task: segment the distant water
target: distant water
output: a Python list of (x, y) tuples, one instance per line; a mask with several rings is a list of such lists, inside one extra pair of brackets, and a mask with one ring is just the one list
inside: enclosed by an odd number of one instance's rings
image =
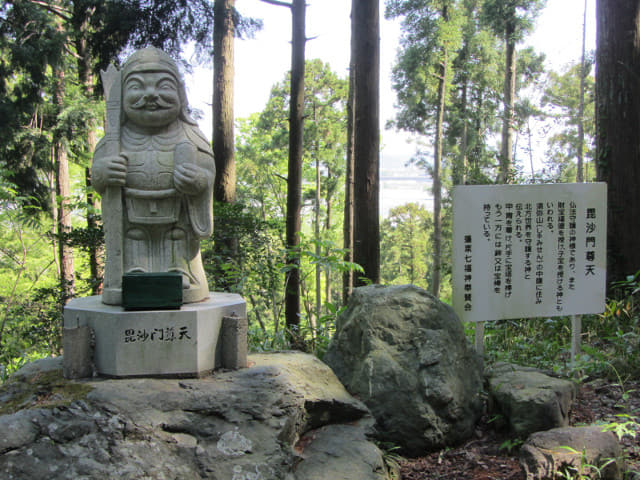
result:
[(380, 206), (382, 215), (385, 219), (392, 208), (412, 202), (422, 205), (430, 211), (433, 211), (433, 197), (431, 193), (431, 179), (423, 175), (417, 177), (407, 176), (381, 176), (380, 181)]

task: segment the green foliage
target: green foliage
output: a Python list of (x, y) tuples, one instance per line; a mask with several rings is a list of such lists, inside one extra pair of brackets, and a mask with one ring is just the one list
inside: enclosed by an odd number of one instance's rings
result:
[(378, 442), (377, 445), (382, 452), (383, 459), (388, 471), (391, 480), (401, 480), (400, 467), (401, 465), (406, 459), (399, 454), (401, 447), (390, 442)]
[(64, 38), (57, 29), (53, 17), (31, 2), (16, 2), (11, 6), (4, 5), (0, 26), (0, 111), (0, 166), (6, 178), (14, 184), (29, 204), (47, 211), (49, 203), (48, 186), (42, 172), (50, 169), (51, 136), (50, 131), (55, 115), (51, 107), (51, 70), (49, 66), (61, 63)]
[(558, 478), (568, 480), (590, 480), (594, 478), (602, 478), (602, 472), (605, 467), (615, 461), (615, 459), (608, 459), (601, 465), (595, 465), (588, 463), (586, 455), (586, 448), (580, 451), (568, 446), (562, 446), (561, 448), (580, 458), (579, 465), (569, 464), (564, 464), (558, 469), (557, 476)]
[[(212, 242), (204, 242), (202, 248), (203, 261), (210, 286), (215, 290), (224, 290), (241, 294), (248, 302), (249, 338), (250, 349), (254, 351), (280, 350), (289, 348), (290, 332), (285, 331), (283, 315), (284, 287), (282, 279), (286, 268), (286, 252), (282, 239), (284, 224), (282, 219), (261, 220), (260, 210), (238, 204), (216, 204), (216, 228), (214, 232), (213, 242), (218, 242), (225, 246), (232, 245), (234, 250), (214, 249)], [(335, 327), (335, 320), (342, 310), (341, 306), (329, 301), (325, 302), (323, 312), (318, 318), (314, 318), (315, 311), (312, 307), (315, 290), (308, 285), (316, 265), (337, 276), (347, 269), (362, 271), (357, 265), (344, 261), (344, 251), (328, 241), (320, 241), (321, 255), (316, 254), (316, 240), (302, 237), (301, 248), (302, 291), (304, 310), (299, 335), (300, 344), (306, 344), (306, 349), (321, 356), (326, 349)]]
[(577, 372), (594, 377), (608, 377), (622, 384), (622, 378), (637, 378), (640, 371), (640, 311), (638, 303), (640, 271), (623, 282), (619, 282), (615, 285), (619, 298), (612, 298), (607, 301), (605, 313), (598, 315), (585, 315), (582, 319), (582, 353), (574, 366), (570, 362), (570, 353), (571, 331), (569, 318), (561, 317), (485, 322), (485, 353), (490, 361), (505, 361), (542, 368), (565, 374)]
[[(60, 343), (60, 293), (50, 287), (56, 284), (56, 275), (51, 241), (46, 226), (40, 223), (41, 216), (25, 214), (21, 204), (21, 197), (15, 196), (10, 200), (0, 200), (0, 305), (0, 378), (3, 378), (18, 367), (27, 358), (37, 357), (45, 352), (58, 352)], [(7, 183), (3, 183), (3, 195), (10, 195), (16, 191)]]
[[(185, 43), (195, 40), (202, 53), (210, 56), (213, 22), (213, 9), (209, 0), (179, 1), (173, 0), (148, 2), (77, 0), (55, 3), (24, 1), (4, 2), (0, 14), (0, 103), (0, 167), (7, 171), (8, 177), (31, 202), (43, 210), (51, 210), (47, 179), (53, 168), (52, 145), (60, 143), (70, 154), (73, 161), (88, 167), (91, 152), (87, 147), (88, 130), (94, 129), (103, 117), (103, 106), (94, 94), (98, 72), (128, 49), (154, 45), (178, 57)], [(236, 12), (235, 18), (238, 32), (245, 33), (259, 27), (259, 23), (242, 17)]]
[[(97, 58), (97, 69), (104, 69), (125, 50), (131, 50), (152, 46), (162, 49), (176, 58), (180, 56), (185, 44), (193, 41), (197, 60), (208, 64), (211, 60), (213, 49), (213, 0), (155, 0), (145, 1), (113, 0), (106, 2), (102, 0), (76, 0), (74, 11), (89, 10), (92, 14), (88, 20), (92, 33), (89, 39), (92, 56)], [(258, 30), (262, 28), (262, 21), (244, 16), (234, 9), (235, 35), (239, 37), (250, 37)], [(183, 62), (184, 68), (189, 68), (189, 62)]]
[[(284, 80), (273, 86), (267, 104), (262, 112), (240, 121), (240, 134), (237, 139), (238, 198), (242, 202), (259, 207), (264, 217), (285, 217), (285, 211), (289, 116), (289, 91), (290, 75), (286, 74)], [(305, 67), (305, 101), (304, 106), (305, 124), (303, 154), (304, 199), (308, 200), (314, 196), (315, 164), (319, 160), (321, 172), (321, 190), (325, 213), (334, 207), (344, 184), (344, 158), (346, 147), (346, 115), (347, 81), (338, 77), (326, 64), (319, 60), (307, 60)]]
[(503, 81), (502, 42), (493, 35), (491, 31), (480, 24), (479, 1), (466, 1), (464, 5), (466, 20), (462, 32), (462, 45), (453, 63), (453, 87), (451, 91), (451, 103), (447, 117), (448, 125), (445, 151), (449, 152), (452, 159), (452, 184), (485, 184), (491, 181), (490, 173), (496, 156), (493, 138), (499, 130), (499, 100)]
[[(578, 156), (579, 140), (579, 129), (580, 83), (581, 65), (577, 63), (567, 67), (563, 73), (549, 72), (541, 103), (546, 121), (551, 121), (552, 131), (547, 140), (548, 148), (546, 156), (550, 175), (553, 181), (564, 182), (572, 182), (576, 180), (576, 167), (575, 160)], [(584, 82), (585, 96), (583, 123), (585, 135), (583, 149), (586, 173), (585, 180), (592, 182), (595, 178), (595, 168), (593, 162), (595, 151), (595, 79), (592, 72), (593, 66), (593, 59), (587, 59)]]
[(568, 353), (570, 332), (567, 319), (557, 318), (545, 319), (502, 320), (485, 322), (485, 355), (492, 361), (505, 361), (544, 368), (568, 369)]
[[(299, 340), (313, 350), (321, 350), (330, 329), (326, 319), (331, 316), (332, 298), (339, 295), (335, 287), (344, 268), (354, 268), (342, 261), (344, 253), (340, 247), (341, 239), (342, 202), (345, 170), (347, 81), (338, 77), (326, 64), (319, 60), (308, 60), (305, 69), (305, 101), (304, 106), (305, 124), (303, 154), (303, 202), (302, 229), (300, 249), (294, 253), (301, 258), (300, 266), (302, 306)], [(246, 279), (239, 291), (253, 291), (254, 286), (262, 284), (249, 299), (251, 303), (250, 316), (259, 326), (260, 338), (254, 343), (261, 348), (268, 344), (281, 345), (282, 333), (281, 323), (284, 276), (287, 270), (286, 259), (292, 252), (286, 252), (283, 236), (286, 202), (289, 114), (289, 91), (290, 75), (286, 74), (284, 80), (273, 86), (267, 104), (262, 112), (240, 121), (240, 134), (237, 138), (237, 151), (238, 199), (247, 218), (251, 218), (258, 236), (265, 231), (260, 226), (270, 225), (269, 243), (269, 257), (261, 256), (269, 267), (266, 272), (252, 260), (245, 262), (250, 275), (235, 275)], [(219, 258), (229, 273), (238, 271), (237, 266), (231, 268), (229, 262)], [(220, 231), (218, 218), (219, 208), (216, 212), (216, 232)], [(319, 283), (314, 273), (317, 269), (322, 275)], [(236, 259), (230, 253), (231, 264), (236, 265)], [(317, 301), (318, 292), (325, 300)], [(239, 259), (245, 254), (238, 250)], [(321, 201), (315, 200), (318, 192)], [(253, 235), (249, 228), (246, 235)]]
[(524, 442), (525, 441), (519, 438), (513, 439), (508, 439), (501, 443), (498, 449), (501, 451), (505, 451), (508, 455), (512, 455), (515, 452), (521, 447)]
[[(464, 14), (460, 7), (461, 2), (452, 0), (388, 0), (386, 4), (386, 18), (402, 18), (402, 36), (400, 40), (400, 50), (392, 74), (392, 83), (397, 95), (399, 107), (394, 124), (397, 128), (424, 135), (435, 125), (435, 114), (438, 103), (438, 83), (443, 62), (453, 62), (462, 42), (462, 30), (465, 20)], [(452, 76), (448, 73), (445, 83), (450, 84)]]
[(59, 354), (61, 347), (62, 321), (61, 290), (56, 286), (51, 288), (41, 288), (33, 290), (16, 302), (3, 309), (2, 326), (0, 341), (0, 383), (26, 362), (46, 356)]
[(482, 21), (493, 29), (497, 35), (504, 35), (507, 31), (511, 32), (514, 42), (522, 41), (525, 35), (533, 29), (535, 20), (538, 15), (546, 3), (546, 0), (484, 0), (482, 7)]
[[(346, 308), (339, 303), (331, 302), (330, 298), (340, 298), (339, 292), (331, 292), (327, 295), (321, 309), (312, 303), (317, 288), (327, 287), (326, 282), (331, 281), (331, 276), (335, 277), (333, 283), (338, 285), (343, 273), (350, 271), (360, 274), (364, 274), (363, 267), (354, 263), (345, 261), (345, 250), (336, 246), (333, 242), (313, 239), (309, 239), (303, 234), (301, 241), (301, 288), (304, 311), (303, 318), (308, 321), (303, 323), (301, 331), (303, 336), (302, 340), (306, 341), (308, 349), (320, 357), (325, 353), (335, 329), (335, 319)], [(316, 267), (320, 268), (325, 273), (325, 283), (318, 286), (313, 283), (313, 288), (308, 287)]]
[(429, 241), (433, 226), (432, 214), (423, 207), (415, 203), (410, 203), (391, 209), (387, 218), (381, 223), (381, 275), (382, 283), (389, 284), (413, 284), (428, 289), (429, 270), (430, 266)]
[(640, 424), (636, 421), (638, 419), (627, 414), (618, 414), (617, 416), (622, 422), (612, 422), (604, 425), (602, 431), (609, 431), (614, 433), (620, 441), (627, 436), (636, 439), (640, 431)]
[[(202, 243), (202, 256), (210, 287), (218, 291), (223, 290), (242, 294), (249, 303), (249, 320), (251, 325), (258, 324), (263, 332), (267, 333), (267, 325), (271, 325), (274, 333), (279, 332), (279, 324), (282, 308), (282, 295), (283, 287), (278, 277), (284, 264), (284, 253), (282, 241), (284, 226), (282, 219), (264, 220), (256, 209), (237, 204), (216, 203), (215, 210), (216, 225), (213, 238)], [(218, 248), (213, 248), (213, 242), (218, 243)]]

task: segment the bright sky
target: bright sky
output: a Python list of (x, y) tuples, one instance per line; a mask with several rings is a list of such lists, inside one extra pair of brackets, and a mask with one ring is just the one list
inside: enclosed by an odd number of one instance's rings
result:
[[(243, 15), (263, 19), (264, 29), (257, 33), (254, 39), (235, 41), (235, 114), (238, 119), (264, 108), (272, 86), (283, 79), (290, 66), (291, 15), (289, 9), (263, 3), (259, 0), (236, 0), (236, 7)], [(346, 78), (349, 58), (350, 38), (350, 0), (307, 0), (307, 36), (314, 39), (307, 42), (306, 59), (319, 58), (329, 63), (334, 71)], [(538, 50), (546, 54), (549, 65), (558, 70), (569, 62), (579, 61), (581, 49), (584, 0), (547, 0), (547, 6), (538, 20), (536, 30), (528, 42)], [(384, 123), (394, 116), (395, 95), (391, 88), (390, 74), (398, 43), (399, 24), (381, 19), (381, 85), (382, 159), (403, 157), (407, 159), (414, 153), (415, 147), (402, 135), (384, 129)], [(187, 79), (191, 105), (202, 110), (206, 114), (200, 125), (206, 136), (211, 136), (211, 111), (212, 69), (197, 69), (193, 76)], [(587, 50), (595, 50), (595, 0), (587, 0), (589, 5), (587, 16)], [(381, 17), (384, 13), (384, 0), (381, 0)]]

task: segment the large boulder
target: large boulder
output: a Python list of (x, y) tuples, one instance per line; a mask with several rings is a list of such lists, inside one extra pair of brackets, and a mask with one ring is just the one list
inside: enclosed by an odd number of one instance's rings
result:
[(623, 478), (624, 464), (622, 450), (616, 437), (612, 432), (604, 432), (602, 426), (593, 425), (584, 427), (570, 427), (558, 428), (532, 434), (520, 450), (520, 461), (525, 471), (527, 480), (551, 479), (560, 478), (571, 478), (611, 480), (619, 480)]
[[(328, 367), (314, 357), (299, 353), (253, 355), (248, 358), (252, 367), (199, 379), (95, 379), (88, 381), (71, 381), (63, 379), (61, 362), (52, 370), (49, 362), (42, 371), (32, 365), (17, 375), (0, 389), (0, 430), (0, 478), (13, 479), (145, 479), (304, 480), (323, 477), (312, 474), (322, 462), (325, 478), (375, 480), (388, 479), (381, 453), (366, 437), (367, 425), (373, 422), (365, 406), (349, 395)], [(351, 446), (343, 449), (332, 448), (332, 444)]]
[(476, 422), (482, 413), (482, 364), (465, 336), (462, 324), (452, 309), (422, 289), (411, 285), (386, 287), (375, 285), (355, 289), (343, 314), (338, 318), (335, 335), (324, 358), (349, 391), (367, 405), (377, 421), (376, 430), (380, 439), (399, 445), (405, 454), (414, 456), (463, 441), (473, 433)]
[(569, 411), (577, 394), (577, 385), (570, 380), (551, 376), (538, 369), (505, 363), (499, 363), (494, 366), (488, 375), (489, 391), (489, 407), (491, 415), (500, 415), (513, 433), (517, 436), (524, 438), (535, 432), (567, 426), (569, 419)]

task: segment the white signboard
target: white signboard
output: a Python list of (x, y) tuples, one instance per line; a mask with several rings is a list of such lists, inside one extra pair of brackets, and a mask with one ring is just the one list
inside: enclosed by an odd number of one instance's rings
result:
[(458, 186), (453, 189), (453, 305), (460, 318), (465, 321), (481, 321), (514, 318), (572, 315), (603, 312), (605, 304), (606, 260), (606, 183), (582, 183), (576, 184)]

